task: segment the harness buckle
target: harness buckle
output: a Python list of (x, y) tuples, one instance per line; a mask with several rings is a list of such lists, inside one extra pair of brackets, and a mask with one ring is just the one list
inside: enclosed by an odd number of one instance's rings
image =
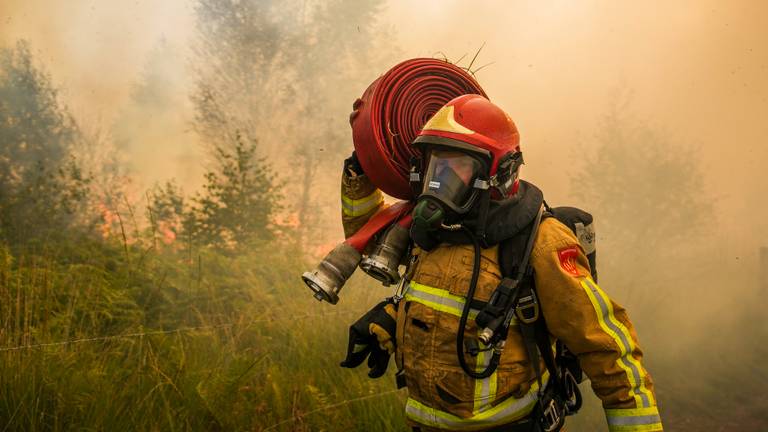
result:
[(473, 187), (477, 189), (484, 190), (485, 190), (489, 189), (491, 185), (488, 181), (480, 179), (476, 179), (473, 184)]
[(531, 291), (531, 294), (518, 300), (518, 302), (515, 313), (518, 319), (525, 324), (530, 324), (536, 321), (539, 317), (539, 305), (536, 296), (535, 291)]
[(581, 408), (583, 400), (578, 384), (572, 373), (566, 368), (563, 374), (563, 384), (565, 392), (564, 396), (565, 400), (566, 415), (571, 415), (576, 413)]
[(544, 432), (554, 432), (559, 430), (562, 425), (562, 418), (561, 416), (554, 398), (549, 398), (549, 400), (545, 407), (543, 407), (541, 415), (541, 426)]

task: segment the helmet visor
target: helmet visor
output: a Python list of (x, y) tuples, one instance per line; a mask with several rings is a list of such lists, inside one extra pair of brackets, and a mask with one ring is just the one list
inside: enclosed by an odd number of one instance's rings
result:
[(472, 195), (474, 181), (482, 170), (482, 163), (477, 159), (462, 152), (441, 150), (433, 150), (430, 155), (429, 162), (426, 172), (422, 192), (436, 197), (447, 204), (451, 204), (457, 208), (462, 208), (467, 205)]

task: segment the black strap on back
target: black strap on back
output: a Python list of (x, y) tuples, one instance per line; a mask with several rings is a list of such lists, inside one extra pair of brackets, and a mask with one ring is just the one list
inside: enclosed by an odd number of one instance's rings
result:
[[(581, 380), (581, 371), (577, 360), (573, 354), (566, 355), (567, 348), (561, 341), (557, 340), (553, 349), (545, 318), (541, 312), (535, 284), (533, 267), (528, 265), (525, 271), (526, 276), (522, 281), (514, 308), (517, 321), (528, 356), (535, 374), (538, 385), (538, 404), (534, 413), (544, 431), (559, 431), (563, 424), (565, 415), (573, 414), (581, 408), (582, 400), (578, 385)], [(549, 373), (548, 383), (544, 387), (541, 367), (541, 359)], [(545, 212), (544, 217), (552, 217), (551, 212)], [(500, 261), (509, 258), (502, 255)], [(559, 360), (563, 360), (563, 364), (558, 364)]]
[[(489, 301), (475, 320), (477, 324), (481, 326), (478, 317), (489, 310), (495, 308), (502, 309), (493, 314), (492, 325), (484, 324), (489, 326), (484, 331), (492, 328), (493, 341), (505, 339), (519, 296), (521, 283), (528, 273), (529, 266), (528, 264), (544, 209), (540, 207), (528, 233), (526, 239), (525, 247), (519, 266), (514, 276), (504, 277)], [(494, 347), (489, 364), (482, 372), (473, 371), (468, 365), (464, 356), (465, 350), (473, 356), (477, 355), (478, 349), (477, 342), (473, 339), (465, 341), (464, 332), (477, 281), (480, 268), (480, 245), (478, 239), (467, 229), (467, 233), (473, 241), (474, 249), (474, 257), (473, 270), (470, 285), (460, 319), (456, 342), (456, 347), (459, 363), (466, 374), (475, 379), (483, 379), (489, 377), (497, 368), (500, 361), (501, 348), (495, 346), (496, 342), (483, 341)], [(499, 294), (506, 289), (509, 293), (505, 298), (503, 307), (499, 308), (495, 300), (499, 300)]]
[(543, 392), (542, 372), (540, 368), (540, 360), (544, 359), (544, 364), (550, 375), (550, 385), (557, 387), (561, 386), (557, 366), (550, 342), (548, 330), (544, 318), (540, 312), (540, 308), (534, 287), (532, 270), (531, 276), (521, 288), (521, 292), (516, 307), (516, 316), (529, 359), (534, 370), (539, 388), (539, 392)]

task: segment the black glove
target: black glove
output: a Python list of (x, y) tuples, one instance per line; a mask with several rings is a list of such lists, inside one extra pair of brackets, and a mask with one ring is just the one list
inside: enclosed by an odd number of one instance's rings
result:
[(368, 376), (372, 378), (378, 378), (386, 372), (390, 357), (395, 349), (394, 339), (396, 330), (396, 305), (391, 298), (379, 303), (351, 326), (349, 332), (349, 341), (346, 359), (339, 365), (346, 368), (354, 368), (360, 365), (367, 357), (369, 370)]
[(363, 169), (356, 155), (356, 151), (353, 151), (352, 155), (344, 161), (344, 172), (349, 175), (354, 177), (355, 176), (359, 176), (364, 175)]

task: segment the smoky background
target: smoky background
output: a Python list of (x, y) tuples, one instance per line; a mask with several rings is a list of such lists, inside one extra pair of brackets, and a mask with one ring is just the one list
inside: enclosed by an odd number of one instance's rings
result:
[[(0, 46), (11, 50), (20, 39), (28, 41), (35, 63), (48, 74), (82, 135), (73, 148), (83, 166), (102, 179), (97, 218), (113, 213), (102, 208), (116, 202), (141, 208), (157, 188), (171, 180), (186, 198), (206, 189), (206, 176), (217, 165), (216, 145), (227, 148), (238, 142), (254, 143), (255, 155), (270, 168), (277, 198), (268, 223), (278, 226), (278, 234), (261, 239), (276, 251), (287, 241), (310, 263), (343, 239), (337, 193), (341, 164), (353, 149), (348, 119), (352, 103), (372, 80), (403, 59), (420, 56), (444, 58), (471, 69), (491, 99), (510, 114), (520, 129), (525, 162), (521, 176), (542, 188), (550, 205), (573, 205), (594, 213), (596, 223), (600, 282), (606, 292), (627, 308), (637, 328), (657, 390), (662, 415), (668, 430), (763, 430), (768, 400), (760, 394), (768, 381), (765, 310), (768, 287), (768, 214), (764, 198), (768, 184), (763, 165), (768, 158), (768, 55), (767, 4), (750, 1), (585, 2), (335, 1), (246, 2), (175, 0), (160, 2), (57, 2), (0, 0)], [(572, 430), (604, 430), (598, 401), (592, 396), (583, 414), (569, 424)], [(374, 302), (390, 293), (359, 277), (348, 290), (368, 291), (362, 302)], [(346, 320), (328, 324), (346, 329)], [(295, 282), (305, 268), (295, 267)]]

